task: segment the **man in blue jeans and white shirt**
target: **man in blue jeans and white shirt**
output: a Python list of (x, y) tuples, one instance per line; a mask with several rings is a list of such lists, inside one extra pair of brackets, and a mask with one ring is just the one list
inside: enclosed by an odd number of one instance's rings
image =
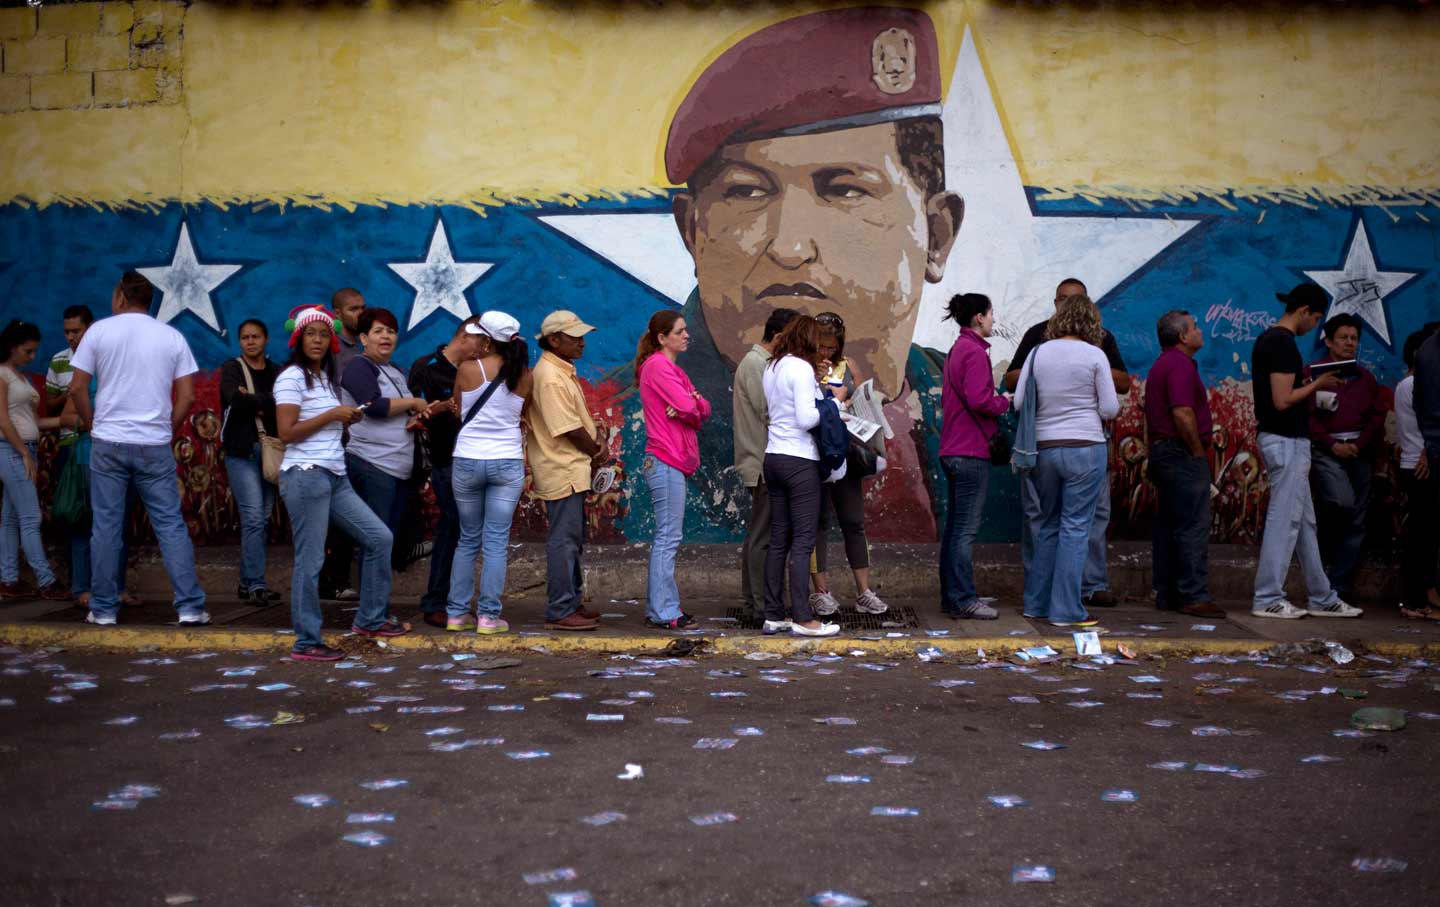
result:
[[(91, 430), (92, 590), (88, 622), (114, 626), (119, 605), (117, 584), (123, 568), (120, 558), (127, 491), (133, 484), (148, 513), (175, 596), (181, 627), (201, 626), (211, 621), (195, 569), (193, 548), (181, 510), (180, 494), (171, 444), (174, 430), (186, 418), (194, 400), (193, 376), (198, 367), (181, 333), (148, 315), (154, 288), (144, 276), (127, 270), (112, 293), (112, 316), (90, 326), (71, 360), (74, 375), (70, 390), (82, 429)], [(88, 386), (93, 375), (99, 384), (93, 410)]]
[[(1303, 384), (1304, 365), (1295, 337), (1312, 332), (1324, 316), (1329, 301), (1322, 288), (1306, 282), (1277, 297), (1287, 307), (1281, 319), (1258, 338), (1252, 352), (1253, 394), (1257, 425), (1257, 441), (1269, 480), (1269, 502), (1257, 569), (1252, 616), (1295, 620), (1306, 616), (1348, 618), (1360, 617), (1364, 612), (1342, 601), (1327, 579), (1321, 558), (1309, 478), (1311, 459), (1308, 404), (1314, 393), (1336, 389), (1342, 382), (1334, 372), (1327, 372)], [(1292, 557), (1298, 554), (1308, 593), (1307, 609), (1297, 608), (1286, 599), (1284, 586)]]

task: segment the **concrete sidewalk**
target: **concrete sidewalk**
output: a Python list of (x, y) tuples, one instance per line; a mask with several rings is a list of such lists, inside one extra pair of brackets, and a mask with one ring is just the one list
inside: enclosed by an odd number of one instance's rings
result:
[[(644, 627), (645, 545), (592, 547), (587, 564), (590, 607), (604, 614), (599, 630), (577, 634), (544, 630), (543, 545), (521, 544), (512, 547), (505, 615), (512, 632), (493, 637), (445, 633), (418, 621), (418, 602), (429, 566), (424, 561), (397, 575), (392, 612), (416, 625), (413, 634), (387, 643), (397, 649), (517, 651), (539, 647), (551, 653), (659, 651), (688, 635), (703, 636), (714, 653), (864, 650), (901, 656), (932, 646), (950, 654), (973, 655), (977, 648), (1000, 653), (1043, 642), (1073, 652), (1069, 634), (1020, 616), (1021, 567), (1015, 546), (979, 546), (977, 572), (981, 593), (996, 596), (997, 621), (952, 621), (940, 612), (935, 592), (935, 545), (874, 546), (876, 587), (892, 606), (889, 614), (876, 618), (853, 611), (849, 571), (831, 573), (831, 585), (842, 602), (842, 636), (827, 640), (763, 636), (740, 622), (738, 572), (734, 545), (687, 546), (680, 557), (679, 579), (686, 610), (700, 618), (702, 630), (680, 635)], [(1123, 542), (1112, 546), (1111, 584), (1124, 600), (1119, 607), (1093, 610), (1106, 632), (1105, 649), (1114, 652), (1117, 641), (1148, 652), (1242, 652), (1319, 637), (1375, 652), (1402, 655), (1440, 652), (1440, 623), (1403, 621), (1393, 599), (1384, 598), (1387, 570), (1370, 568), (1362, 578), (1366, 616), (1359, 620), (1270, 620), (1253, 618), (1248, 611), (1254, 549), (1217, 546), (1212, 553), (1212, 585), (1231, 618), (1221, 621), (1204, 621), (1154, 609), (1149, 602), (1149, 546)], [(162, 566), (153, 552), (142, 551), (130, 574), (131, 586), (146, 602), (122, 611), (117, 629), (85, 625), (83, 608), (50, 602), (24, 601), (0, 605), (0, 640), (36, 645), (226, 649), (281, 649), (291, 645), (289, 604), (257, 608), (234, 595), (238, 550), (207, 548), (199, 552), (213, 626), (197, 630), (178, 630)], [(370, 643), (342, 637), (353, 619), (354, 603), (324, 603), (326, 633), (348, 645)], [(270, 583), (288, 599), (289, 549), (271, 551)]]

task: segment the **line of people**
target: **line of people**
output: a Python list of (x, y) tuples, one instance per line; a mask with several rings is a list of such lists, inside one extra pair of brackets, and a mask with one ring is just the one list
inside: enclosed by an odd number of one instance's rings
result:
[[(584, 606), (585, 501), (611, 456), (610, 440), (596, 427), (575, 369), (593, 327), (568, 310), (547, 315), (536, 336), (542, 352), (533, 370), (518, 320), (495, 310), (463, 320), (449, 341), (402, 373), (391, 361), (399, 335), (395, 316), (346, 288), (324, 306), (298, 306), (288, 322), (290, 357), (283, 367), (265, 357), (268, 329), (258, 318), (239, 325), (240, 354), (220, 369), (225, 464), (241, 521), (240, 598), (263, 605), (280, 599), (265, 583), (267, 525), (278, 493), (290, 516), (295, 544), (291, 604), (298, 658), (340, 658), (321, 638), (321, 597), (346, 598), (352, 561), (360, 565), (354, 633), (385, 638), (411, 630), (389, 607), (397, 535), (413, 523), (419, 487), (430, 480), (440, 512), (421, 617), (451, 632), (502, 633), (507, 543), (529, 463), (532, 490), (548, 514), (546, 627), (566, 631), (594, 630), (600, 616)], [(51, 360), (46, 392), (60, 416), (38, 417), (39, 394), (21, 372), (36, 357), (40, 329), (17, 319), (0, 333), (0, 475), (5, 489), (0, 531), (0, 596), (17, 597), (20, 551), (32, 567), (41, 597), (56, 600), (87, 594), (90, 623), (114, 625), (124, 592), (124, 517), (136, 501), (144, 504), (160, 544), (181, 626), (209, 623), (177, 491), (171, 438), (193, 403), (195, 362), (181, 334), (148, 315), (154, 288), (138, 273), (126, 272), (112, 293), (112, 317), (95, 323), (83, 306), (65, 310), (67, 348)], [(939, 568), (940, 609), (956, 619), (993, 619), (999, 615), (974, 586), (973, 553), (992, 465), (1009, 463), (1021, 476), (1025, 616), (1061, 627), (1094, 627), (1092, 608), (1114, 604), (1106, 576), (1110, 429), (1131, 379), (1082, 282), (1070, 278), (1057, 286), (1055, 315), (1027, 331), (1004, 377), (1013, 398), (997, 390), (988, 350), (995, 312), (983, 294), (956, 295), (945, 314), (961, 328), (943, 370), (940, 455), (948, 486)], [(885, 468), (883, 434), (863, 441), (847, 432), (847, 402), (861, 380), (844, 354), (845, 326), (839, 315), (776, 309), (735, 373), (735, 467), (753, 495), (741, 566), (745, 602), (766, 633), (834, 636), (839, 601), (829, 588), (824, 537), (834, 512), (854, 579), (856, 611), (883, 615), (888, 607), (871, 586), (863, 481)], [(1295, 339), (1317, 327), (1329, 302), (1317, 286), (1303, 284), (1278, 297), (1286, 311), (1255, 343), (1252, 361), (1258, 440), (1271, 491), (1251, 613), (1260, 617), (1359, 617), (1362, 611), (1346, 603), (1362, 548), (1374, 453), (1383, 434), (1385, 411), (1375, 378), (1356, 362), (1361, 322), (1343, 313), (1324, 323), (1325, 356), (1305, 366)], [(1192, 315), (1178, 310), (1164, 313), (1155, 328), (1162, 351), (1146, 381), (1148, 476), (1158, 495), (1153, 544), (1156, 606), (1206, 618), (1224, 618), (1208, 594), (1212, 419), (1195, 357), (1205, 341)], [(697, 622), (682, 609), (674, 564), (684, 527), (686, 482), (699, 466), (698, 432), (711, 411), (678, 362), (690, 342), (683, 316), (669, 309), (652, 315), (633, 362), (647, 438), (640, 475), (649, 489), (655, 521), (646, 609), (648, 627), (683, 631)], [(1406, 340), (1404, 358), (1414, 368), (1395, 391), (1403, 484), (1412, 508), (1403, 569), (1406, 617), (1440, 619), (1434, 579), (1437, 536), (1419, 515), (1436, 500), (1426, 443), (1440, 444), (1440, 345), (1427, 329)], [(61, 430), (62, 457), (88, 458), (92, 526), (70, 532), (72, 590), (65, 592), (45, 558), (35, 482), (35, 445), (42, 430)], [(1309, 593), (1306, 609), (1286, 601), (1283, 583), (1297, 552)], [(1013, 442), (999, 422), (1012, 408), (1019, 416)]]

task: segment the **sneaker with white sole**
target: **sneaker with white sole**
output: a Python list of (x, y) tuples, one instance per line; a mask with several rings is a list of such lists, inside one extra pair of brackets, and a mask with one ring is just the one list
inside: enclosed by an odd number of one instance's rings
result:
[(489, 616), (481, 615), (476, 622), (475, 627), (477, 634), (482, 635), (491, 635), (500, 634), (508, 632), (509, 628), (508, 622), (502, 619)]
[(790, 632), (794, 635), (810, 637), (826, 637), (838, 635), (840, 628), (838, 623), (822, 623), (820, 627), (812, 629), (798, 623), (791, 623)]
[(1264, 608), (1252, 607), (1251, 616), (1262, 618), (1281, 619), (1291, 620), (1303, 618), (1307, 615), (1307, 611), (1296, 607), (1288, 601), (1281, 599)]
[(867, 590), (858, 596), (855, 602), (856, 611), (874, 615), (885, 614), (888, 610), (888, 604), (881, 599), (873, 590)]
[(86, 617), (86, 622), (92, 624), (103, 626), (113, 626), (117, 624), (117, 618), (113, 615), (99, 615), (93, 611), (88, 611)]
[(330, 600), (347, 602), (359, 600), (359, 592), (353, 588), (346, 588), (336, 592)]
[(809, 595), (809, 603), (811, 610), (817, 614), (827, 616), (835, 614), (839, 608), (839, 602), (829, 591), (815, 592)]
[(788, 632), (792, 626), (792, 622), (787, 620), (776, 621), (764, 620), (762, 627), (762, 633), (765, 635), (773, 635), (784, 632)]
[(1311, 616), (1321, 618), (1358, 618), (1364, 615), (1364, 610), (1350, 605), (1339, 598), (1329, 605), (1319, 606), (1309, 605), (1305, 611)]
[(194, 627), (208, 625), (211, 621), (211, 615), (206, 611), (203, 610), (198, 612), (193, 612), (186, 614), (181, 614), (178, 620), (178, 625), (182, 627)]

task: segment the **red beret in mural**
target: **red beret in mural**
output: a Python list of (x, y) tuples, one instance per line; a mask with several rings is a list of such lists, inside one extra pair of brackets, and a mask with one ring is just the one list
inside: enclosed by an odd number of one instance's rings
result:
[(669, 130), (665, 158), (668, 178), (677, 185), (687, 182), (701, 164), (724, 144), (760, 138), (831, 131), (942, 113), (938, 47), (933, 23), (925, 12), (913, 9), (865, 7), (825, 11), (790, 19), (753, 33), (726, 50), (700, 75), (677, 110)]

